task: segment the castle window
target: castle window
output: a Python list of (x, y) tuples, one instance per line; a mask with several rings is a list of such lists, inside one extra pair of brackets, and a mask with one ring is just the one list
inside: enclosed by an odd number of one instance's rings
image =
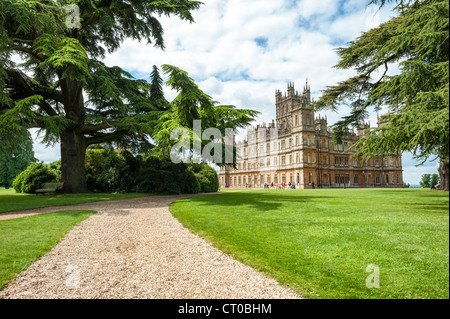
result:
[(289, 157), (289, 164), (292, 164), (293, 162), (293, 157), (291, 154)]
[(379, 167), (380, 163), (379, 165), (379, 159), (376, 159), (375, 162), (375, 167)]
[(358, 175), (354, 175), (354, 184), (358, 184)]
[(309, 152), (307, 155), (307, 162), (310, 163), (311, 163), (311, 155)]
[(389, 184), (389, 177), (387, 173), (386, 176), (386, 184)]
[(300, 163), (299, 154), (297, 151), (296, 156), (296, 162), (297, 164)]
[(299, 136), (296, 136), (296, 144), (298, 147), (299, 143)]
[(311, 145), (311, 141), (309, 136), (307, 136), (307, 145)]
[(384, 166), (387, 167), (388, 167), (388, 160), (386, 157), (384, 160)]
[(298, 117), (296, 114), (295, 119), (295, 125), (298, 126)]
[(275, 166), (278, 165), (278, 158), (276, 157), (272, 158), (274, 159), (274, 164)]
[(310, 125), (310, 118), (308, 114), (306, 117), (306, 125)]
[(285, 165), (285, 156), (282, 156), (281, 159), (281, 165)]

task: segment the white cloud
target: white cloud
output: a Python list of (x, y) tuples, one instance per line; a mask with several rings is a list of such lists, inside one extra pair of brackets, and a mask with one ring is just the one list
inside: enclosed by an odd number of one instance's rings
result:
[(33, 148), (35, 158), (45, 163), (49, 163), (60, 159), (60, 147), (59, 143), (53, 146), (48, 147), (42, 143), (42, 135), (38, 135), (38, 129), (30, 129), (30, 134), (34, 141)]
[[(347, 78), (351, 75), (351, 71), (332, 69), (339, 59), (334, 49), (348, 42), (379, 23), (390, 19), (393, 4), (388, 4), (378, 12), (378, 7), (374, 6), (366, 8), (368, 1), (354, 0), (300, 0), (204, 0), (205, 5), (193, 13), (195, 23), (189, 23), (173, 17), (163, 17), (159, 19), (165, 31), (164, 37), (166, 49), (163, 51), (145, 43), (129, 40), (125, 40), (120, 49), (105, 58), (106, 65), (117, 65), (142, 78), (148, 79), (153, 65), (172, 64), (188, 72), (204, 91), (222, 104), (233, 104), (240, 108), (252, 108), (262, 112), (257, 122), (269, 122), (275, 118), (275, 90), (279, 89), (285, 91), (287, 82), (295, 82), (296, 89), (301, 92), (307, 76), (311, 87), (313, 97), (317, 99), (323, 89)], [(330, 124), (336, 122), (340, 116), (348, 114), (349, 109), (343, 108), (339, 114), (326, 112)], [(168, 99), (174, 98), (175, 93), (166, 88)], [(370, 119), (372, 125), (376, 124), (376, 113)]]

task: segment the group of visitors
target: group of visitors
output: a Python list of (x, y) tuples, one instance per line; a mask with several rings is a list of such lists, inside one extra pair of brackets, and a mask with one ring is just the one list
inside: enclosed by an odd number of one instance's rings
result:
[[(264, 182), (264, 184), (262, 185), (264, 189), (277, 189), (275, 188), (282, 189), (296, 189), (296, 185), (295, 182), (290, 182), (287, 184), (283, 182), (282, 184), (277, 186), (273, 182), (271, 183)], [(245, 188), (252, 188), (252, 185), (250, 184), (246, 184)], [(230, 186), (227, 182), (225, 186), (227, 188), (229, 188)]]
[[(295, 183), (292, 183), (290, 182), (287, 184), (283, 182), (282, 184), (277, 187), (280, 189), (295, 189)], [(263, 185), (264, 189), (273, 189), (277, 188), (272, 181), (270, 184), (265, 182)]]

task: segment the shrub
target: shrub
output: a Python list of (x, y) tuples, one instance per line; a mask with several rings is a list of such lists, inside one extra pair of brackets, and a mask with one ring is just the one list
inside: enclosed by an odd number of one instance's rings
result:
[(13, 186), (16, 192), (21, 193), (33, 193), (44, 185), (44, 183), (57, 181), (58, 176), (55, 169), (50, 168), (50, 165), (39, 162), (35, 162), (30, 165), (21, 173), (17, 176), (13, 182)]
[(111, 149), (89, 149), (86, 155), (86, 172), (88, 189), (95, 192), (131, 192), (136, 191), (144, 193), (187, 194), (199, 193), (201, 190), (201, 186), (192, 170), (184, 163), (176, 164), (171, 161), (169, 157), (161, 157), (151, 156), (144, 158), (141, 156), (135, 156), (130, 152), (125, 150), (119, 153)]
[(120, 183), (120, 168), (124, 161), (124, 159), (116, 152), (112, 149), (91, 149), (86, 152), (86, 163), (85, 165), (87, 182), (87, 186), (90, 191), (99, 192), (113, 192), (122, 191)]
[(176, 164), (171, 162), (170, 158), (160, 158), (152, 156), (144, 160), (140, 168), (138, 176), (137, 191), (148, 193), (188, 194), (192, 194), (200, 192), (200, 185), (194, 174), (188, 169), (187, 165), (182, 163)]
[(204, 193), (217, 192), (219, 188), (219, 182), (218, 178), (217, 173), (214, 169), (205, 163), (197, 164), (193, 163), (189, 165), (189, 170), (191, 170), (195, 175), (200, 184), (201, 188), (201, 192)]

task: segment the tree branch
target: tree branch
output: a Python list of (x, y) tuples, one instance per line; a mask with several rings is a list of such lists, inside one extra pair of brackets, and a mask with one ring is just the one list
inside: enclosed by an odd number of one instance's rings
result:
[(12, 51), (17, 51), (29, 54), (37, 59), (42, 62), (46, 60), (48, 58), (44, 56), (36, 54), (31, 48), (27, 48), (20, 45), (15, 45), (7, 48)]
[(86, 146), (92, 145), (95, 144), (99, 144), (115, 140), (129, 133), (125, 130), (119, 130), (121, 131), (116, 131), (111, 133), (99, 136), (88, 138), (86, 138)]
[(114, 128), (116, 126), (116, 122), (109, 122), (107, 123), (103, 123), (95, 125), (90, 124), (84, 125), (78, 129), (79, 132), (85, 134), (94, 133), (102, 130)]
[[(24, 90), (27, 96), (40, 95), (44, 97), (44, 99), (51, 99), (57, 101), (62, 101), (62, 97), (61, 93), (55, 90), (53, 92), (48, 88), (41, 87), (35, 88), (30, 85), (30, 80), (24, 77), (19, 71), (8, 69), (4, 69), (9, 77), (14, 79), (18, 82), (16, 84), (11, 82), (7, 83), (16, 87), (18, 86)], [(39, 104), (46, 113), (50, 116), (57, 116), (57, 113), (47, 102), (43, 102)]]

